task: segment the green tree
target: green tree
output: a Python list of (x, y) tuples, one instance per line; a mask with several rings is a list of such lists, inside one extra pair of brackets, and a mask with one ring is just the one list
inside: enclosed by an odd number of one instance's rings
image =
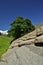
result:
[(8, 36), (12, 36), (13, 37), (16, 39), (24, 35), (25, 34), (29, 33), (35, 29), (34, 25), (32, 23), (29, 19), (23, 19), (23, 17), (19, 16), (11, 23), (11, 27), (9, 31), (8, 32)]

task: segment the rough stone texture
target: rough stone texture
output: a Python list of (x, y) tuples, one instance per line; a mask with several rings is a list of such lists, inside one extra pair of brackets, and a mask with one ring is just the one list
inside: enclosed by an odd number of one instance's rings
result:
[[(39, 44), (39, 42), (43, 42), (43, 25), (42, 28), (41, 26), (39, 30), (39, 28), (32, 32), (26, 35), (25, 35), (22, 37), (18, 39), (13, 42), (12, 43), (11, 45), (5, 54), (3, 54), (2, 58), (2, 62), (1, 60), (0, 65), (43, 65), (43, 47), (35, 46), (34, 44), (38, 42)], [(22, 45), (19, 47), (17, 46)], [(40, 34), (41, 34), (41, 35), (40, 36)]]
[(0, 62), (0, 65), (6, 65), (6, 62)]
[[(43, 47), (37, 47), (33, 45), (30, 46), (26, 45), (28, 46), (24, 46), (16, 48), (15, 50), (13, 49), (12, 53), (7, 56), (3, 59), (7, 60), (5, 62), (1, 62), (0, 65), (39, 65), (43, 65), (43, 53), (42, 53), (43, 51)], [(6, 64), (4, 64), (4, 63), (5, 63)]]

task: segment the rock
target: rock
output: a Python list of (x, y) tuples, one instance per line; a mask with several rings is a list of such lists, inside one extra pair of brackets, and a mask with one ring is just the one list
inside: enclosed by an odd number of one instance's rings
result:
[[(25, 46), (19, 47), (15, 50), (13, 50), (13, 51), (10, 55), (8, 52), (9, 55), (7, 57), (7, 54), (5, 60), (7, 60), (6, 65), (43, 65), (43, 58), (42, 54), (43, 48), (37, 47), (33, 45), (32, 44), (29, 48), (29, 46)], [(4, 63), (0, 64), (3, 65), (3, 64)]]
[(41, 26), (41, 27), (36, 29), (36, 36), (39, 36), (43, 34), (43, 26)]
[(43, 42), (43, 35), (40, 36), (35, 38), (35, 43), (39, 42)]
[(18, 40), (13, 41), (11, 45), (5, 54), (3, 54), (2, 58), (2, 62), (1, 60), (0, 65), (43, 65), (43, 47), (37, 46), (35, 45), (39, 43), (39, 44), (42, 43), (43, 45), (43, 26), (39, 28), (32, 32), (27, 34), (22, 37), (17, 39)]

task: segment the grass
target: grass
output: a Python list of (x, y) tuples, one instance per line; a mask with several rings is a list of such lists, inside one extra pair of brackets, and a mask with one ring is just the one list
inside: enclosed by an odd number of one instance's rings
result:
[(2, 54), (6, 52), (9, 46), (11, 41), (13, 38), (10, 38), (6, 36), (0, 36), (0, 57), (1, 59)]

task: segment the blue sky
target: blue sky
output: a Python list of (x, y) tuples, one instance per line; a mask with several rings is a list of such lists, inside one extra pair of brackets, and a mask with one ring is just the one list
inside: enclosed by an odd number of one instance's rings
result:
[(0, 29), (4, 30), (8, 30), (10, 28), (10, 24), (14, 19), (15, 21), (16, 16), (23, 16), (25, 18), (29, 18), (32, 22), (33, 24), (37, 24), (41, 22), (43, 22), (43, 0), (0, 0)]

